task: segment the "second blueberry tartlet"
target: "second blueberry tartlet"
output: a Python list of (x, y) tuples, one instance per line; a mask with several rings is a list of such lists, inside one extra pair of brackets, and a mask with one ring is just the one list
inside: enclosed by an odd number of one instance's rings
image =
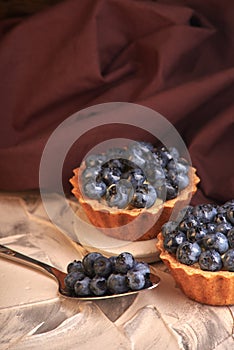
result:
[(189, 206), (183, 210), (180, 214), (182, 218), (176, 222), (168, 221), (162, 228), (162, 230), (158, 237), (157, 247), (160, 252), (160, 257), (169, 269), (177, 283), (188, 297), (201, 303), (213, 305), (230, 305), (234, 304), (234, 200), (230, 200), (222, 205), (208, 204), (201, 204), (194, 207)]

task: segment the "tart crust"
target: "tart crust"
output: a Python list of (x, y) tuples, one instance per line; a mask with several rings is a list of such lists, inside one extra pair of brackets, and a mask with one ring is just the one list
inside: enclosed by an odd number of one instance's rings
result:
[(157, 237), (158, 241), (155, 246), (159, 249), (161, 259), (169, 269), (177, 284), (181, 288), (185, 295), (192, 299), (201, 303), (215, 306), (222, 305), (230, 305), (234, 304), (234, 273), (227, 271), (218, 271), (216, 272), (204, 271), (197, 267), (185, 265), (177, 261), (175, 257), (165, 250), (163, 246), (163, 237), (161, 233)]
[[(160, 231), (163, 224), (168, 221), (174, 207), (177, 206), (180, 208), (187, 204), (190, 200), (192, 195), (196, 192), (198, 184), (200, 180), (196, 173), (196, 169), (191, 167), (189, 173), (190, 182), (188, 186), (174, 199), (166, 201), (167, 202), (158, 201), (151, 207), (147, 209), (125, 209), (111, 208), (98, 201), (83, 196), (79, 187), (78, 179), (80, 168), (73, 169), (74, 175), (70, 180), (73, 187), (72, 192), (79, 202), (91, 224), (99, 228), (105, 228), (104, 233), (107, 235), (118, 239), (130, 241), (138, 241), (147, 240), (155, 238)], [(120, 228), (113, 230), (109, 230), (106, 228)]]

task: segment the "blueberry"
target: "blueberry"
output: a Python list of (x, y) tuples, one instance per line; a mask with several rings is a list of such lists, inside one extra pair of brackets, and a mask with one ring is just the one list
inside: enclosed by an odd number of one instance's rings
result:
[(178, 150), (176, 149), (178, 148), (173, 147), (169, 147), (168, 150), (171, 155), (175, 161), (176, 160), (179, 159), (180, 155)]
[(185, 242), (187, 240), (186, 235), (184, 232), (175, 230), (169, 234), (164, 238), (164, 247), (167, 251), (171, 253), (176, 254), (177, 249), (181, 243)]
[(234, 224), (234, 205), (230, 206), (227, 210), (227, 217), (229, 221), (233, 224)]
[(144, 167), (148, 154), (152, 153), (151, 152), (143, 148), (142, 148), (138, 142), (135, 142), (131, 144), (130, 143), (129, 148), (130, 153), (129, 160), (131, 161), (136, 165), (140, 167)]
[(121, 159), (117, 158), (113, 158), (115, 159), (111, 159), (102, 166), (105, 167), (108, 169), (116, 169), (116, 168), (120, 170), (122, 172), (124, 170), (125, 166), (125, 162), (120, 158)]
[(193, 242), (197, 241), (197, 243), (200, 243), (203, 238), (207, 235), (207, 230), (203, 227), (205, 226), (200, 225), (196, 225), (195, 227), (190, 228), (187, 232), (187, 237), (188, 241)]
[(215, 216), (213, 220), (214, 222), (218, 224), (222, 223), (227, 222), (227, 218), (225, 209), (224, 211), (219, 210), (217, 214)]
[(155, 189), (152, 185), (148, 184), (147, 185), (147, 197), (146, 208), (149, 208), (154, 205), (155, 202), (157, 198), (157, 193)]
[(220, 255), (216, 250), (212, 249), (213, 250), (207, 250), (202, 252), (199, 259), (199, 265), (202, 270), (213, 271), (219, 271), (222, 267), (222, 260)]
[(118, 294), (127, 292), (129, 289), (127, 276), (124, 274), (119, 273), (115, 274), (114, 273), (110, 275), (107, 280), (107, 287), (111, 294)]
[(181, 174), (181, 173), (177, 175), (177, 182), (179, 190), (182, 190), (186, 188), (189, 184), (189, 177), (185, 174)]
[(107, 150), (106, 155), (108, 159), (115, 159), (120, 158), (127, 159), (129, 155), (129, 150), (125, 149), (126, 148), (115, 147), (113, 148), (111, 148)]
[(168, 172), (170, 171), (174, 171), (177, 175), (178, 173), (177, 168), (176, 164), (177, 166), (177, 160), (173, 159), (171, 159), (167, 164), (166, 169)]
[(83, 272), (84, 274), (84, 269), (83, 265), (81, 261), (74, 260), (73, 262), (69, 263), (67, 267), (67, 271), (68, 273), (73, 272)]
[[(122, 197), (120, 193), (118, 193), (118, 189), (116, 184), (113, 184), (107, 188), (106, 196), (106, 200), (109, 206), (117, 206), (120, 201), (121, 199), (122, 201)], [(124, 205), (125, 207), (128, 203), (127, 202), (125, 203), (124, 201)]]
[(198, 224), (198, 222), (195, 216), (190, 214), (189, 214), (180, 222), (179, 227), (179, 229), (184, 232), (186, 232), (191, 228), (193, 228), (197, 226)]
[(108, 186), (113, 185), (111, 184), (116, 184), (121, 178), (121, 174), (122, 174), (121, 170), (118, 168), (114, 168), (102, 167), (101, 171), (99, 173), (98, 181), (102, 181)]
[(211, 233), (215, 233), (216, 231), (217, 224), (212, 222), (204, 224), (206, 229), (207, 229), (207, 233), (209, 234)]
[(174, 187), (170, 182), (171, 181), (166, 180), (165, 182), (166, 190), (166, 200), (168, 200), (176, 198), (178, 194), (178, 187)]
[(147, 288), (151, 287), (153, 285), (150, 279), (151, 278), (147, 278), (146, 276), (145, 281), (144, 289)]
[(150, 273), (150, 268), (148, 264), (144, 262), (135, 262), (133, 268), (130, 270), (128, 271), (135, 271), (135, 272), (137, 271), (142, 273), (145, 277), (149, 277)]
[(96, 296), (101, 296), (106, 294), (107, 292), (107, 281), (105, 277), (101, 276), (96, 276), (91, 279), (89, 287), (91, 292)]
[(135, 148), (134, 151), (135, 151), (136, 147), (138, 150), (138, 154), (145, 159), (146, 162), (151, 162), (155, 160), (155, 149), (153, 145), (149, 143), (148, 144), (143, 142), (138, 142), (137, 145), (138, 146), (133, 148)]
[(197, 262), (201, 253), (201, 249), (199, 245), (195, 242), (196, 243), (193, 243), (186, 241), (182, 243), (181, 243), (177, 249), (176, 253), (176, 257), (178, 261), (182, 263), (187, 265), (191, 265)]
[(224, 214), (226, 213), (227, 209), (226, 205), (220, 205), (222, 206), (217, 205), (216, 207), (217, 213)]
[(214, 218), (217, 213), (216, 207), (211, 204), (204, 204), (202, 205), (198, 205), (194, 207), (193, 211), (193, 215), (197, 217), (198, 218), (200, 222), (207, 223), (211, 222)]
[(85, 272), (89, 277), (93, 277), (95, 274), (93, 266), (96, 259), (103, 256), (103, 255), (97, 252), (92, 252), (90, 253), (89, 253), (84, 257), (82, 261), (85, 271)]
[(234, 228), (232, 228), (232, 229), (228, 231), (227, 236), (227, 237), (229, 244), (230, 248), (234, 248)]
[(167, 147), (162, 146), (158, 148), (156, 153), (157, 153), (161, 161), (161, 166), (165, 168), (170, 160), (174, 159), (173, 158), (171, 154), (166, 148)]
[(229, 246), (227, 237), (223, 234), (219, 232), (217, 232), (213, 234), (207, 234), (202, 240), (202, 244), (205, 249), (211, 249), (215, 250), (221, 254), (228, 250)]
[[(162, 163), (161, 158), (156, 152), (158, 151), (154, 150), (154, 152), (152, 154), (153, 158), (152, 156), (151, 163), (155, 166), (159, 167), (165, 171), (165, 168), (162, 167)], [(151, 164), (147, 161), (146, 167), (147, 166), (148, 166), (147, 164)]]
[(127, 273), (127, 271), (131, 269), (134, 265), (135, 260), (132, 254), (128, 252), (124, 252), (120, 254), (116, 257), (115, 266), (115, 270), (119, 273)]
[(184, 173), (184, 174), (188, 173), (189, 165), (188, 161), (184, 158), (183, 157), (179, 157), (178, 161), (176, 163), (178, 173)]
[(171, 233), (177, 228), (178, 224), (178, 222), (174, 221), (170, 221), (166, 222), (162, 227), (161, 230), (163, 237), (164, 237)]
[(157, 164), (158, 164), (163, 168), (165, 169), (167, 164), (170, 161), (165, 157), (163, 157), (163, 156), (159, 149), (157, 149), (159, 148), (155, 149), (154, 154), (154, 159), (156, 160)]
[(185, 211), (185, 216), (192, 214), (193, 208), (195, 208), (191, 205), (188, 205), (184, 207), (181, 211)]
[(82, 172), (81, 176), (82, 182), (83, 183), (85, 183), (90, 180), (95, 181), (97, 177), (98, 176), (101, 169), (100, 165), (95, 167), (85, 168)]
[(82, 272), (73, 271), (73, 272), (68, 273), (65, 278), (64, 281), (65, 285), (69, 290), (73, 290), (74, 286), (76, 282), (76, 281), (81, 280), (85, 277), (85, 274)]
[(141, 167), (139, 168), (144, 168), (146, 161), (144, 158), (134, 154), (135, 155), (131, 155), (129, 158), (129, 160), (131, 160), (135, 165), (136, 166)]
[(134, 193), (130, 205), (136, 208), (148, 208), (152, 206), (155, 202), (157, 197), (157, 195), (156, 191), (152, 185), (148, 184), (144, 184), (142, 185), (137, 187)]
[(133, 197), (131, 201), (131, 205), (136, 208), (142, 208), (146, 207), (147, 199), (147, 195), (146, 186), (142, 185), (144, 186), (138, 186), (135, 191)]
[(107, 258), (103, 256), (96, 258), (93, 265), (93, 267), (94, 273), (99, 276), (106, 277), (110, 275), (112, 271), (112, 265), (111, 261)]
[[(191, 214), (193, 209), (194, 208), (190, 205), (188, 205), (186, 206), (180, 210), (177, 216), (176, 221), (181, 222), (181, 221), (186, 219), (190, 217), (191, 216), (194, 218), (192, 215)], [(194, 219), (195, 226), (197, 223), (197, 221)]]
[(131, 184), (126, 180), (122, 179), (123, 180), (120, 180), (118, 184), (114, 184), (109, 187), (108, 188), (106, 194), (106, 200), (107, 204), (111, 207), (118, 207), (119, 209), (123, 209), (127, 207), (131, 201), (133, 197), (134, 193), (134, 190)]
[(152, 143), (143, 141), (139, 141), (138, 143), (139, 143), (140, 148), (146, 152), (149, 151), (153, 152), (154, 151), (154, 147)]
[(134, 168), (129, 171), (128, 172), (126, 175), (127, 180), (131, 182), (134, 188), (143, 184), (143, 183), (146, 179), (146, 177), (142, 169), (138, 168)]
[(106, 158), (107, 157), (103, 154), (91, 154), (86, 157), (85, 162), (86, 167), (92, 168), (97, 166), (103, 164)]
[(152, 159), (153, 157), (153, 153), (152, 153), (154, 149), (153, 145), (149, 144), (147, 145), (146, 143), (136, 141), (134, 142), (130, 143), (128, 147), (130, 155), (129, 158), (130, 160), (140, 167), (144, 165), (146, 161)]
[(177, 174), (187, 174), (188, 172), (189, 167), (188, 163), (181, 158), (177, 159), (179, 160), (174, 160), (174, 159), (168, 162), (167, 166), (166, 166), (168, 170), (172, 170), (176, 171)]
[(166, 172), (166, 177), (168, 181), (173, 185), (171, 186), (177, 186), (178, 188), (178, 175), (177, 171), (173, 170), (168, 170), (170, 171)]
[(221, 207), (222, 208), (226, 211), (228, 211), (229, 208), (234, 207), (234, 199), (230, 200), (224, 203)]
[(227, 270), (231, 272), (234, 272), (234, 249), (229, 249), (222, 257), (223, 266), (225, 270)]
[(151, 162), (147, 162), (144, 168), (144, 172), (146, 176), (148, 181), (153, 184), (159, 180), (161, 179), (165, 179), (165, 173), (163, 169), (160, 165), (155, 164)]
[(136, 169), (142, 169), (139, 167), (131, 161), (128, 159), (121, 159), (123, 158), (119, 159), (121, 161), (122, 167), (122, 177), (120, 178), (124, 178), (126, 177), (125, 173), (127, 173), (131, 170)]
[(127, 272), (128, 285), (131, 290), (139, 290), (144, 288), (145, 284), (145, 278), (144, 274), (139, 271), (135, 271), (131, 270)]
[(90, 278), (86, 276), (81, 280), (76, 281), (74, 285), (74, 289), (76, 296), (89, 296), (91, 293), (90, 288), (90, 284), (91, 280)]
[(106, 192), (106, 186), (104, 182), (96, 182), (95, 180), (91, 180), (91, 179), (85, 183), (84, 184), (83, 186), (84, 194), (88, 196), (89, 198), (94, 199), (100, 199)]
[(215, 232), (220, 232), (226, 235), (229, 230), (232, 229), (232, 225), (228, 222), (223, 222), (219, 224), (218, 224), (215, 229)]
[(155, 181), (157, 182), (151, 183), (154, 187), (156, 191), (157, 195), (157, 197), (164, 201), (166, 200), (167, 195), (166, 180), (164, 179), (158, 179), (160, 180)]

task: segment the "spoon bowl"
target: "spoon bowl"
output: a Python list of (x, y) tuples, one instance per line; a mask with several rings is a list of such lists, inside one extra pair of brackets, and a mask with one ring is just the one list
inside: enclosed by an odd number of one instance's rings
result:
[(58, 285), (58, 294), (65, 298), (81, 300), (85, 301), (100, 300), (113, 298), (117, 298), (134, 294), (155, 288), (160, 284), (160, 278), (151, 271), (150, 275), (150, 279), (153, 285), (147, 288), (135, 291), (129, 291), (125, 293), (115, 294), (100, 296), (91, 296), (81, 297), (71, 296), (68, 290), (65, 285), (64, 279), (68, 273), (63, 272), (56, 268), (45, 263), (25, 255), (21, 253), (11, 249), (3, 245), (0, 245), (0, 256), (21, 264), (23, 264), (35, 269), (39, 270), (53, 278), (57, 281)]

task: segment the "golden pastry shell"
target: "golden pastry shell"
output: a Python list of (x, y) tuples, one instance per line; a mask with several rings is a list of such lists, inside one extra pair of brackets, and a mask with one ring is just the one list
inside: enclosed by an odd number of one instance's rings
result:
[(188, 266), (177, 261), (175, 257), (164, 249), (163, 244), (163, 237), (161, 232), (157, 238), (157, 242), (156, 246), (160, 253), (160, 257), (163, 262), (167, 266), (179, 287), (181, 288), (185, 295), (194, 300), (201, 303), (211, 305), (230, 305), (234, 304), (234, 272), (224, 271), (223, 270), (214, 272), (201, 270), (198, 266)]

